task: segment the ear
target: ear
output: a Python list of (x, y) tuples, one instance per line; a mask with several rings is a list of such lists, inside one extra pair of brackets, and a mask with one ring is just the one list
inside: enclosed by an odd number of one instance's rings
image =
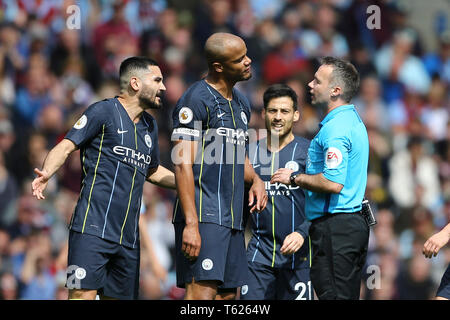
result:
[(261, 115), (262, 119), (264, 119), (265, 121), (266, 115), (266, 108), (263, 108), (261, 111)]
[(293, 122), (297, 122), (300, 118), (300, 112), (297, 110), (295, 110), (294, 113)]
[(213, 68), (215, 72), (219, 73), (223, 72), (223, 68), (222, 64), (218, 62), (215, 62), (211, 65), (213, 65)]
[(140, 80), (136, 77), (131, 77), (130, 80), (129, 85), (130, 83), (130, 85), (134, 91), (139, 91), (140, 87), (141, 89), (141, 84)]
[(342, 89), (341, 91), (341, 87), (334, 87), (331, 91), (330, 95), (331, 95), (332, 98), (336, 98), (341, 95)]

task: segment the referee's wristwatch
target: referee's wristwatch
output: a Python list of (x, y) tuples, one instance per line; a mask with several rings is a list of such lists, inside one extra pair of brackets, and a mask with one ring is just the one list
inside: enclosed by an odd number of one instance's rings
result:
[(291, 186), (297, 186), (297, 185), (295, 181), (295, 180), (298, 175), (297, 173), (292, 173), (290, 177), (290, 182)]

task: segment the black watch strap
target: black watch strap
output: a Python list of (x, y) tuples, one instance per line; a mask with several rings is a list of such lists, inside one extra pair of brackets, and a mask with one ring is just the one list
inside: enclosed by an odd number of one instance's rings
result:
[(291, 174), (290, 178), (290, 182), (291, 186), (297, 186), (296, 182), (295, 181), (295, 180), (298, 175), (299, 174), (292, 173), (294, 174)]

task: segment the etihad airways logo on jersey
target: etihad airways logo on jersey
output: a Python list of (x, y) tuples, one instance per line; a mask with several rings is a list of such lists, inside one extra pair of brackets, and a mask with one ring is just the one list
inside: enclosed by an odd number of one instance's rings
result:
[(270, 181), (264, 181), (265, 185), (265, 189), (269, 197), (270, 196), (290, 196), (292, 190), (295, 190), (299, 188), (298, 186), (288, 186), (284, 184), (280, 183), (270, 183)]
[(124, 162), (143, 168), (151, 163), (151, 157), (149, 154), (145, 154), (140, 152), (133, 149), (122, 146), (116, 146), (113, 148), (113, 152), (118, 155), (124, 157), (123, 160)]
[(225, 136), (226, 138), (226, 142), (232, 143), (238, 145), (244, 146), (247, 140), (248, 132), (241, 129), (236, 129), (220, 127), (216, 129), (217, 134), (221, 136)]

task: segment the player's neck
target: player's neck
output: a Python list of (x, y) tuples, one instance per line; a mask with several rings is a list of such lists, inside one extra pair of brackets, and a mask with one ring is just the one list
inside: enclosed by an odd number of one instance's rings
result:
[(209, 73), (205, 79), (206, 82), (222, 95), (225, 99), (230, 100), (234, 99), (233, 98), (232, 94), (232, 90), (233, 88), (235, 83), (230, 83), (225, 80), (225, 79), (210, 74)]
[(286, 135), (281, 137), (277, 137), (273, 139), (272, 140), (272, 136), (270, 133), (267, 137), (267, 148), (272, 152), (277, 152), (281, 150), (287, 145), (294, 140), (294, 136), (292, 132), (292, 130), (290, 133)]
[(140, 119), (143, 113), (144, 109), (140, 106), (138, 98), (134, 99), (134, 98), (121, 95), (119, 95), (118, 99), (126, 111), (130, 119), (135, 123), (139, 122)]

